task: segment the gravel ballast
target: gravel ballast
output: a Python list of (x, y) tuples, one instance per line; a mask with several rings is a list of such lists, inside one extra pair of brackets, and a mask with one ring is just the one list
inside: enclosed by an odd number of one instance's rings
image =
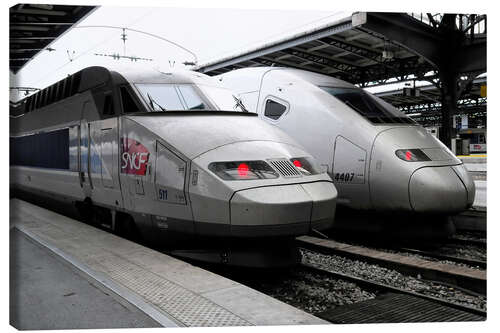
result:
[(274, 283), (270, 284), (264, 283), (257, 286), (251, 286), (262, 292), (291, 305), (312, 314), (318, 314), (338, 306), (355, 303), (375, 298), (376, 294), (364, 290), (355, 284), (350, 282), (336, 279), (330, 277), (325, 274), (319, 274), (311, 273), (301, 269), (292, 270), (290, 275), (277, 284)]
[(310, 264), (329, 271), (342, 273), (371, 281), (414, 292), (442, 299), (462, 305), (473, 307), (482, 310), (486, 311), (486, 297), (479, 295), (471, 295), (459, 289), (433, 282), (423, 280), (409, 276), (404, 275), (396, 271), (371, 264), (334, 255), (326, 255), (306, 250), (302, 250), (303, 258), (303, 262)]

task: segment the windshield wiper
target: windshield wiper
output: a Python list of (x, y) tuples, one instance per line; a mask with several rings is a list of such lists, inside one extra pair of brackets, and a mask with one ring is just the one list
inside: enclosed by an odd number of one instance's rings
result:
[(241, 99), (240, 99), (234, 95), (232, 95), (236, 103), (236, 105), (232, 108), (237, 109), (235, 108), (239, 107), (241, 108), (243, 112), (247, 112), (247, 113), (249, 112), (244, 105)]
[(154, 111), (154, 108), (155, 110), (154, 105), (157, 105), (161, 110), (162, 111), (168, 111), (163, 107), (151, 97), (149, 93), (147, 93), (147, 96), (149, 100), (151, 107)]

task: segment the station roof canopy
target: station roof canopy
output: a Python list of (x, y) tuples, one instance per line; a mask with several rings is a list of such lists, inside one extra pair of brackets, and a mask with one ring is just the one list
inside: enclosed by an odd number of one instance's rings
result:
[[(257, 66), (280, 66), (297, 68), (333, 76), (359, 85), (383, 84), (387, 80), (393, 78), (404, 80), (411, 76), (422, 76), (436, 68), (432, 55), (436, 53), (433, 48), (442, 36), (438, 36), (434, 27), (407, 14), (389, 13), (373, 13), (357, 12), (333, 22), (267, 44), (257, 48), (197, 66), (195, 70), (211, 75), (217, 75), (239, 68)], [(478, 65), (473, 68), (469, 68), (465, 71), (486, 71), (485, 63), (486, 37), (477, 35), (475, 41), (479, 43), (470, 46), (477, 52)], [(409, 39), (420, 43), (421, 50), (409, 47), (402, 42)], [(393, 36), (388, 36), (382, 32), (388, 32)], [(472, 16), (475, 24), (476, 16)], [(426, 41), (433, 41), (433, 45)]]
[(10, 16), (10, 54), (9, 67), (12, 72), (16, 73), (40, 52), (44, 50), (51, 50), (49, 46), (58, 38), (82, 19), (91, 13), (97, 6), (54, 5), (36, 4), (19, 4), (10, 8), (9, 12)]

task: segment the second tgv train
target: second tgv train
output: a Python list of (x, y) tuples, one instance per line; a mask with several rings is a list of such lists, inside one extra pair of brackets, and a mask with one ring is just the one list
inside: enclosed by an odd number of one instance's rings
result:
[[(333, 223), (337, 192), (329, 176), (321, 170), (312, 156), (281, 130), (264, 122), (254, 113), (245, 112), (238, 100), (228, 91), (219, 87), (206, 75), (186, 71), (167, 73), (156, 71), (119, 72), (102, 67), (88, 67), (23, 100), (17, 116), (11, 116), (10, 158), (11, 186), (18, 191), (77, 207), (82, 214), (111, 228), (133, 230), (135, 226), (146, 236), (167, 244), (174, 239), (182, 239), (181, 248), (190, 242), (196, 246), (225, 247), (221, 261), (233, 262), (226, 248), (240, 243), (253, 244), (255, 248), (264, 247), (265, 239), (283, 239), (308, 233), (313, 229), (326, 229)], [(270, 257), (256, 256), (265, 261)]]
[(216, 76), (223, 86), (231, 88), (251, 111), (258, 113), (260, 118), (285, 131), (307, 149), (319, 162), (323, 170), (330, 174), (339, 192), (338, 204), (355, 209), (392, 213), (398, 212), (429, 213), (436, 215), (451, 215), (465, 210), (473, 204), (475, 193), (474, 182), (459, 159), (444, 145), (432, 136), (422, 127), (394, 107), (377, 97), (349, 83), (328, 76), (296, 69), (273, 67), (256, 67), (236, 70)]

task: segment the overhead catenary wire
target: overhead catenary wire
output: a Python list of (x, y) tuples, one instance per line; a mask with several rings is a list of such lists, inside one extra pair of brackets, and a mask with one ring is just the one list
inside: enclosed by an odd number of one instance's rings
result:
[[(86, 25), (88, 26), (83, 26), (75, 27), (75, 29), (86, 28), (103, 28), (118, 29), (122, 30), (122, 36), (124, 35), (126, 30), (128, 30), (134, 32), (143, 34), (151, 37), (156, 38), (169, 43), (183, 50), (193, 56), (195, 64), (199, 61), (195, 53), (181, 45), (177, 43), (158, 35), (144, 31), (136, 29), (128, 28), (119, 26), (97, 25)], [(125, 39), (124, 42), (125, 44)]]
[[(49, 73), (55, 73), (69, 64), (73, 62), (77, 59), (87, 54), (92, 51), (96, 48), (106, 43), (111, 39), (116, 37), (116, 35), (113, 35), (99, 43), (89, 48), (76, 56), (71, 60), (64, 63), (60, 66), (55, 69), (53, 69), (43, 75), (41, 75), (39, 79), (34, 82), (30, 85), (35, 85), (39, 82), (45, 79), (49, 76)], [(154, 9), (151, 9), (145, 13), (129, 23), (128, 22), (128, 26), (131, 26), (143, 19), (154, 11)], [(76, 28), (78, 27), (73, 27)]]

